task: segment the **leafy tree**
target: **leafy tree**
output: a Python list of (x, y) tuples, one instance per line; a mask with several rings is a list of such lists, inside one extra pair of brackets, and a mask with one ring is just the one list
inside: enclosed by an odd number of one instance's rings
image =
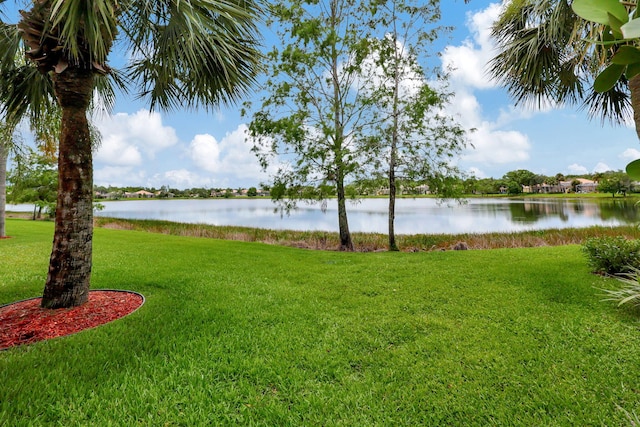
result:
[(7, 191), (6, 187), (7, 179), (7, 164), (11, 148), (16, 145), (17, 134), (15, 133), (13, 128), (3, 123), (0, 123), (0, 238), (6, 237), (6, 225), (5, 221), (6, 215), (6, 211)]
[(55, 203), (57, 196), (58, 178), (56, 165), (55, 161), (45, 154), (37, 153), (30, 148), (26, 155), (16, 156), (16, 166), (9, 175), (9, 181), (12, 186), (10, 197), (12, 203), (34, 203), (33, 220), (40, 217), (44, 208), (51, 217), (55, 211)]
[(269, 77), (265, 85), (265, 95), (257, 112), (253, 113), (249, 127), (249, 135), (255, 152), (264, 168), (277, 159), (283, 161), (272, 178), (271, 195), (287, 209), (293, 209), (299, 199), (323, 200), (329, 196), (323, 189), (334, 188), (337, 197), (340, 250), (354, 250), (347, 218), (345, 181), (360, 168), (358, 137), (365, 120), (365, 100), (357, 90), (362, 64), (368, 53), (368, 33), (363, 16), (366, 12), (366, 4), (353, 0), (277, 0), (270, 4), (271, 24), (275, 27), (280, 41), (268, 55)]
[(467, 194), (476, 194), (478, 191), (479, 186), (479, 182), (475, 175), (464, 180), (463, 183), (464, 193)]
[(622, 194), (624, 197), (630, 191), (631, 183), (630, 177), (626, 173), (620, 172), (611, 172), (605, 174), (603, 178), (599, 181), (598, 188), (597, 186), (599, 192), (607, 193), (611, 193), (613, 198), (617, 194)]
[(492, 178), (484, 178), (479, 180), (476, 184), (476, 191), (482, 194), (496, 194), (500, 193), (500, 183), (496, 180)]
[[(53, 134), (59, 131), (60, 111), (55, 105), (53, 97), (44, 95), (39, 103), (29, 106), (22, 106), (25, 115), (28, 116), (30, 129), (35, 137), (39, 150), (51, 158), (55, 158), (55, 150), (57, 146)], [(5, 223), (6, 209), (6, 186), (8, 158), (12, 151), (17, 152), (22, 142), (22, 135), (16, 131), (17, 124), (15, 120), (7, 120), (4, 116), (0, 126), (0, 237), (4, 237), (6, 233)], [(12, 62), (18, 70), (35, 70), (34, 66), (29, 68), (23, 55), (15, 55)], [(34, 84), (34, 89), (41, 88), (42, 76), (36, 75), (33, 79), (38, 83)], [(6, 93), (0, 90), (0, 105), (4, 105)], [(2, 60), (10, 60), (7, 52)], [(0, 107), (0, 112), (4, 111), (4, 107)], [(0, 21), (0, 30), (2, 30), (2, 25)], [(0, 78), (4, 77), (0, 72)]]
[(247, 192), (247, 195), (250, 197), (256, 197), (258, 195), (257, 188), (255, 187), (250, 187)]
[(522, 192), (522, 186), (526, 186), (535, 185), (536, 181), (536, 174), (527, 170), (521, 169), (508, 172), (504, 175), (503, 179), (516, 183), (520, 188), (520, 192)]
[(505, 183), (507, 189), (507, 193), (510, 195), (514, 195), (521, 194), (523, 191), (522, 185), (520, 184), (516, 181), (507, 179)]
[(604, 177), (604, 173), (600, 172), (594, 172), (590, 177), (593, 181), (598, 182)]
[(571, 188), (573, 192), (577, 192), (577, 189), (580, 184), (580, 181), (577, 179), (573, 179), (571, 182)]
[[(74, 0), (43, 0), (33, 2), (30, 9), (21, 13), (22, 18), (16, 27), (0, 21), (0, 98), (7, 118), (16, 124), (29, 111), (40, 111), (36, 106), (47, 96), (55, 96), (62, 114), (58, 153), (59, 184), (54, 239), (48, 275), (41, 304), (47, 308), (70, 307), (87, 302), (90, 282), (92, 245), (92, 147), (90, 130), (86, 115), (95, 89), (108, 88), (109, 82), (132, 83), (140, 96), (149, 100), (152, 109), (191, 108), (234, 102), (253, 84), (259, 65), (260, 56), (257, 49), (255, 20), (261, 11), (253, 0), (221, 2), (206, 0), (132, 0), (123, 2)], [(129, 61), (122, 75), (114, 72), (105, 62), (115, 42), (129, 51)], [(30, 49), (25, 54), (33, 66), (17, 67), (14, 60), (23, 43)]]
[(548, 179), (549, 178), (545, 176), (540, 174), (536, 174), (530, 181), (530, 185), (537, 185), (545, 183)]
[[(23, 141), (22, 135), (16, 129), (15, 123), (5, 121), (0, 124), (0, 237), (6, 237), (6, 225), (5, 221), (6, 211), (6, 197), (7, 165), (9, 157), (13, 151), (14, 154), (20, 152)], [(55, 160), (55, 153), (56, 143), (54, 137), (54, 133), (59, 131), (60, 118), (57, 109), (53, 108), (47, 112), (42, 113), (36, 117), (32, 117), (29, 124), (31, 132), (35, 136), (38, 149), (45, 156), (52, 160)]]
[(388, 225), (388, 250), (397, 250), (394, 227), (397, 186), (396, 180), (404, 178), (412, 182), (419, 180), (429, 180), (432, 193), (442, 190), (445, 194), (455, 188), (459, 188), (451, 178), (460, 174), (450, 161), (466, 146), (465, 133), (453, 119), (444, 112), (450, 95), (427, 83), (427, 71), (422, 64), (426, 61), (428, 48), (444, 29), (437, 27), (427, 30), (427, 25), (435, 25), (440, 17), (439, 1), (381, 0), (372, 2), (375, 9), (370, 25), (374, 28), (382, 28), (385, 33), (370, 41), (370, 52), (364, 67), (362, 78), (364, 91), (369, 97), (371, 129), (366, 137), (367, 173), (387, 177), (389, 190)]

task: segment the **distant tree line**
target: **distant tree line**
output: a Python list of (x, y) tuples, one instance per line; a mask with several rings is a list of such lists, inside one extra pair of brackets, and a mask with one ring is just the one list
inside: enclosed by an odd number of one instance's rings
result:
[[(516, 195), (524, 193), (528, 186), (530, 193), (535, 193), (536, 186), (542, 185), (557, 186), (564, 182), (567, 192), (578, 192), (579, 179), (587, 179), (597, 182), (596, 190), (601, 193), (610, 193), (614, 196), (640, 192), (640, 183), (633, 182), (626, 173), (621, 171), (610, 171), (579, 175), (565, 175), (560, 173), (548, 176), (521, 169), (508, 172), (500, 178), (452, 177), (446, 180), (398, 180), (398, 193), (405, 196), (435, 194), (486, 195)], [(57, 182), (55, 178), (56, 166), (49, 158), (33, 151), (30, 156), (26, 156), (8, 173), (8, 184), (7, 199), (9, 203), (35, 203), (37, 216), (44, 209), (50, 215), (53, 211)], [(155, 187), (125, 186), (94, 186), (95, 199), (110, 199), (143, 198), (141, 191), (152, 195), (156, 198), (208, 198), (261, 197), (272, 196), (270, 187), (265, 185), (246, 187), (215, 187), (211, 188), (199, 187), (180, 189), (167, 186)], [(384, 178), (357, 180), (346, 185), (346, 194), (352, 198), (366, 196), (379, 196), (388, 195), (388, 180)], [(330, 186), (320, 189), (329, 197), (336, 197), (335, 187)], [(316, 188), (302, 187), (297, 191), (312, 193), (320, 190)]]
[(582, 183), (580, 179), (593, 181), (597, 184), (595, 190), (602, 193), (620, 194), (625, 195), (630, 192), (640, 192), (640, 184), (634, 183), (624, 171), (610, 171), (579, 175), (565, 175), (561, 173), (549, 176), (534, 173), (527, 170), (521, 169), (508, 172), (501, 178), (486, 178), (478, 179), (474, 177), (465, 179), (461, 184), (464, 188), (463, 193), (468, 194), (488, 195), (495, 194), (517, 195), (527, 191), (533, 193), (542, 186), (555, 186), (563, 188), (563, 192), (581, 192), (580, 187)]
[(128, 186), (123, 187), (111, 186), (94, 186), (94, 190), (95, 198), (102, 199), (114, 199), (137, 198), (151, 197), (160, 198), (213, 198), (218, 197), (225, 198), (245, 196), (248, 197), (269, 196), (269, 188), (262, 187), (258, 188), (254, 186), (247, 188), (242, 187), (234, 188), (229, 187), (225, 188), (219, 187), (210, 188), (200, 187), (196, 187), (184, 189), (173, 188), (168, 186), (161, 186), (160, 188), (152, 187)]

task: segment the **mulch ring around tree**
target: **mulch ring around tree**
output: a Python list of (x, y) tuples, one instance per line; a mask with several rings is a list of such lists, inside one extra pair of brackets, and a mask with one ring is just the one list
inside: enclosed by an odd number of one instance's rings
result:
[(101, 325), (123, 317), (137, 310), (144, 302), (144, 298), (141, 294), (131, 291), (109, 290), (95, 290), (89, 292), (89, 299), (87, 303), (77, 307), (61, 309), (44, 309), (40, 307), (41, 297), (33, 298), (8, 304), (0, 307), (0, 351), (16, 346), (68, 335)]

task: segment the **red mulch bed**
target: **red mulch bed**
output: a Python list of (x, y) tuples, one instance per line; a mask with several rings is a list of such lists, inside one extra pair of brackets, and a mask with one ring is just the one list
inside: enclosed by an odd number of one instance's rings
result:
[(144, 298), (138, 293), (126, 291), (104, 290), (90, 291), (88, 302), (81, 306), (67, 309), (57, 309), (53, 310), (40, 308), (41, 298), (35, 298), (10, 304), (0, 307), (0, 351), (15, 346), (68, 335), (113, 321), (133, 312), (144, 303)]

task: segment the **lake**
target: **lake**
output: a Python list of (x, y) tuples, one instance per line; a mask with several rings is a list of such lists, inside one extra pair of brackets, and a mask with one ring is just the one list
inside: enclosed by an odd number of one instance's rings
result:
[[(581, 228), (595, 225), (612, 226), (640, 223), (640, 213), (633, 201), (624, 200), (552, 199), (530, 199), (474, 198), (461, 205), (454, 202), (439, 204), (436, 200), (428, 198), (405, 198), (397, 200), (396, 215), (396, 234), (433, 234), (446, 233), (455, 234), (479, 232), (508, 232), (538, 229), (563, 228)], [(319, 204), (312, 205), (300, 203), (298, 209), (288, 214), (275, 211), (276, 206), (267, 198), (233, 199), (147, 200), (108, 201), (100, 202), (106, 207), (97, 216), (137, 219), (152, 219), (216, 225), (233, 225), (274, 229), (337, 231), (337, 204), (335, 200), (328, 200), (325, 209)], [(364, 199), (356, 203), (347, 202), (350, 231), (387, 233), (387, 199)], [(16, 211), (32, 211), (32, 205), (8, 205), (6, 209)]]

